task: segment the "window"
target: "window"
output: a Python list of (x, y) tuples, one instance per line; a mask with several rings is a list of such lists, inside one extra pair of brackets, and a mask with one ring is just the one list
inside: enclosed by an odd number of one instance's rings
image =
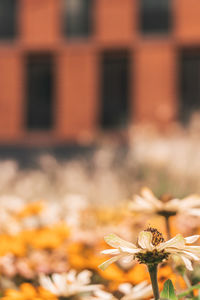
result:
[(66, 36), (69, 37), (74, 38), (83, 37), (87, 37), (91, 34), (92, 20), (92, 4), (95, 0), (64, 0), (64, 13), (65, 11), (64, 20), (64, 31)]
[(48, 54), (37, 54), (27, 56), (27, 119), (27, 128), (33, 130), (39, 129), (44, 130), (51, 129), (53, 121), (53, 113), (52, 109), (53, 101), (53, 70), (54, 72), (53, 57)]
[(128, 120), (129, 98), (130, 70), (129, 72), (130, 61), (130, 57), (128, 51), (109, 51), (104, 53), (103, 53), (101, 61), (101, 104), (102, 108), (101, 113), (101, 123), (102, 127), (106, 129), (126, 127)]
[(141, 31), (145, 34), (151, 34), (168, 33), (170, 29), (171, 25), (171, 12), (170, 14), (171, 6), (171, 1), (169, 0), (139, 0), (140, 6), (140, 27)]
[(183, 123), (187, 123), (192, 113), (196, 110), (200, 111), (200, 49), (198, 50), (185, 50), (181, 53), (180, 58), (180, 118)]
[(16, 31), (16, 0), (0, 0), (0, 39), (12, 39), (15, 37)]

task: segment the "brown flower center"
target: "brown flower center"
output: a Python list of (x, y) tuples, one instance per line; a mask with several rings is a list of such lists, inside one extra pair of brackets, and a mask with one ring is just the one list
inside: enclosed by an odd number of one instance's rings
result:
[(172, 195), (170, 194), (164, 193), (166, 194), (163, 194), (160, 198), (160, 200), (164, 203), (166, 203), (173, 199)]
[(160, 233), (157, 229), (150, 227), (148, 227), (145, 231), (151, 232), (152, 234), (152, 245), (155, 246), (159, 245), (160, 243), (164, 242), (164, 239), (162, 233)]

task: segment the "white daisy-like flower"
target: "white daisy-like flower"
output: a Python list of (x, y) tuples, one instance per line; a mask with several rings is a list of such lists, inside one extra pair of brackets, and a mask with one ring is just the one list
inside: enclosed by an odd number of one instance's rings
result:
[(169, 199), (168, 201), (164, 201), (157, 199), (150, 189), (149, 189), (145, 187), (141, 190), (141, 196), (137, 195), (135, 195), (133, 199), (130, 203), (129, 206), (130, 210), (137, 212), (147, 213), (152, 214), (159, 214), (165, 216), (170, 216), (178, 214), (176, 213), (181, 213), (190, 215), (195, 216), (200, 216), (200, 196), (194, 194), (182, 199), (172, 198), (174, 199)]
[(103, 263), (99, 266), (103, 271), (111, 264), (118, 260), (123, 258), (125, 262), (129, 262), (134, 259), (141, 263), (148, 265), (154, 265), (159, 263), (169, 258), (169, 256), (175, 256), (181, 258), (188, 270), (193, 270), (191, 260), (200, 261), (200, 246), (193, 246), (187, 245), (194, 243), (199, 237), (199, 235), (190, 236), (185, 238), (180, 234), (165, 242), (161, 233), (156, 229), (152, 228), (148, 228), (148, 229), (139, 233), (137, 245), (126, 241), (120, 238), (114, 234), (110, 234), (104, 238), (107, 244), (115, 249), (108, 249), (101, 252), (104, 254), (113, 255), (113, 257)]
[(77, 275), (77, 273), (75, 270), (71, 270), (67, 273), (61, 274), (53, 274), (51, 278), (47, 276), (43, 275), (40, 275), (39, 280), (41, 286), (52, 293), (53, 294), (57, 296), (61, 296), (66, 297), (82, 293), (88, 292), (92, 292), (97, 290), (101, 287), (100, 285), (90, 284), (90, 278), (92, 274), (89, 270), (85, 270), (81, 272)]
[(138, 300), (145, 299), (152, 296), (153, 295), (152, 286), (148, 284), (149, 283), (145, 281), (143, 282), (142, 282), (133, 287), (130, 283), (124, 283), (120, 285), (119, 286), (118, 290), (124, 294), (126, 294), (120, 299), (123, 300)]
[(114, 297), (112, 293), (109, 293), (103, 290), (99, 289), (99, 290), (94, 291), (93, 295), (85, 297), (80, 298), (80, 300), (86, 300), (84, 299), (91, 300), (116, 300), (118, 299)]

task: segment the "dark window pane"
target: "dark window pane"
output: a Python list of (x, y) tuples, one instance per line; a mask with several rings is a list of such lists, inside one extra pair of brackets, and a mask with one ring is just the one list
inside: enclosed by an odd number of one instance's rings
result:
[(103, 128), (118, 128), (126, 126), (128, 121), (129, 97), (129, 73), (130, 59), (129, 54), (125, 51), (111, 51), (103, 54), (102, 63), (102, 100), (102, 108), (101, 123)]
[(0, 39), (13, 39), (16, 33), (16, 0), (0, 0)]
[(181, 100), (180, 115), (180, 119), (185, 123), (187, 123), (192, 113), (196, 110), (200, 110), (200, 50), (189, 50), (187, 51), (183, 51), (181, 55), (180, 68), (180, 96)]
[(53, 60), (51, 56), (47, 54), (48, 55), (30, 55), (27, 59), (27, 120), (27, 127), (30, 129), (50, 129), (52, 126), (52, 111), (53, 89)]
[(65, 7), (64, 8), (65, 13), (64, 18), (64, 28), (65, 34), (69, 37), (85, 37), (89, 36), (91, 32), (92, 8), (92, 4), (94, 0), (64, 0)]
[(140, 17), (141, 31), (145, 34), (162, 33), (166, 33), (170, 30), (171, 24), (171, 1), (169, 0), (139, 0), (140, 6)]

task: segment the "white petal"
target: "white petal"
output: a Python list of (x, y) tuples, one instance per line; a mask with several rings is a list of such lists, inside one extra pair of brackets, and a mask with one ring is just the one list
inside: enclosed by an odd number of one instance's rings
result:
[(105, 235), (104, 239), (106, 243), (112, 247), (117, 248), (121, 247), (119, 246), (133, 248), (138, 248), (135, 245), (122, 239), (116, 235), (114, 234), (110, 234), (106, 236)]
[(88, 270), (84, 270), (78, 274), (77, 279), (78, 282), (84, 285), (84, 284), (88, 284), (90, 283), (91, 275), (92, 277), (92, 272)]
[(62, 294), (65, 292), (67, 283), (65, 274), (61, 275), (63, 274), (53, 274), (52, 277), (53, 282), (61, 295)]
[(154, 211), (156, 207), (155, 206), (155, 205), (149, 202), (144, 198), (141, 197), (137, 195), (135, 195), (134, 198), (133, 202), (130, 203), (130, 209), (138, 211), (144, 211), (142, 210), (149, 211)]
[(177, 235), (171, 239), (165, 242), (160, 244), (157, 248), (158, 250), (162, 250), (168, 248), (170, 248), (183, 249), (185, 245), (185, 241), (182, 235), (180, 234)]
[[(100, 290), (96, 290), (94, 293), (97, 298), (93, 298), (96, 299), (109, 300), (113, 299), (113, 295), (107, 292)], [(87, 298), (90, 299), (92, 298)]]
[(146, 281), (144, 281), (140, 283), (135, 286), (134, 285), (133, 291), (136, 292), (137, 292), (144, 289), (147, 285), (148, 287), (148, 282)]
[(151, 190), (149, 188), (145, 187), (144, 187), (141, 192), (142, 197), (143, 197), (153, 205), (157, 207), (157, 208), (161, 208), (163, 203), (155, 197)]
[(120, 253), (119, 249), (107, 249), (100, 252), (103, 254), (107, 254), (111, 255), (120, 254)]
[(181, 252), (193, 259), (197, 261), (200, 260), (200, 258), (196, 255), (188, 251), (183, 251)]
[(66, 275), (66, 280), (70, 282), (75, 282), (76, 280), (76, 271), (72, 269), (72, 270), (69, 271)]
[(47, 290), (56, 295), (58, 295), (58, 291), (54, 284), (53, 283), (50, 278), (44, 275), (40, 275), (39, 280), (41, 286), (43, 287)]
[(139, 300), (149, 298), (153, 294), (151, 285), (146, 285), (146, 281), (144, 285), (143, 282), (140, 284), (139, 284), (132, 288), (130, 293), (124, 296), (121, 300)]
[(125, 256), (122, 254), (119, 255), (118, 255), (114, 257), (113, 257), (110, 259), (106, 261), (99, 266), (100, 269), (104, 270), (111, 264), (115, 262), (121, 258)]
[(143, 231), (139, 233), (138, 238), (138, 243), (142, 249), (146, 249), (151, 251), (154, 248), (151, 242), (152, 240), (152, 233), (148, 231)]
[(196, 207), (200, 207), (200, 198), (199, 196), (194, 194), (195, 195), (191, 195), (181, 200), (181, 204), (180, 209), (182, 210), (188, 208)]
[(188, 251), (198, 256), (200, 256), (200, 246), (185, 246), (184, 250)]
[(172, 211), (176, 210), (178, 211), (180, 207), (181, 204), (179, 199), (173, 199), (165, 203), (164, 204), (165, 210), (171, 210), (169, 211), (174, 210)]
[(196, 217), (200, 216), (200, 209), (198, 208), (193, 208), (191, 209), (187, 209), (187, 211), (183, 211), (187, 214), (193, 216), (198, 216)]
[(86, 292), (95, 291), (99, 290), (99, 289), (101, 285), (97, 284), (91, 284), (89, 285), (77, 286), (77, 288), (75, 292), (77, 293), (78, 290), (79, 294), (81, 292)]
[(126, 256), (123, 258), (123, 262), (126, 263), (130, 263), (133, 259), (133, 255), (129, 255), (127, 256)]
[(190, 244), (193, 243), (199, 239), (200, 235), (195, 235), (188, 237), (184, 238), (187, 244), (188, 243)]
[(134, 249), (126, 247), (119, 247), (119, 248), (122, 252), (131, 253), (129, 254), (134, 254), (140, 252), (141, 249), (137, 248), (138, 249)]
[(118, 288), (119, 291), (125, 294), (130, 294), (132, 289), (132, 285), (129, 283), (122, 283), (124, 284), (120, 284)]
[(191, 271), (193, 270), (192, 264), (190, 260), (191, 259), (189, 259), (183, 255), (180, 255), (181, 258), (185, 264), (186, 268)]

